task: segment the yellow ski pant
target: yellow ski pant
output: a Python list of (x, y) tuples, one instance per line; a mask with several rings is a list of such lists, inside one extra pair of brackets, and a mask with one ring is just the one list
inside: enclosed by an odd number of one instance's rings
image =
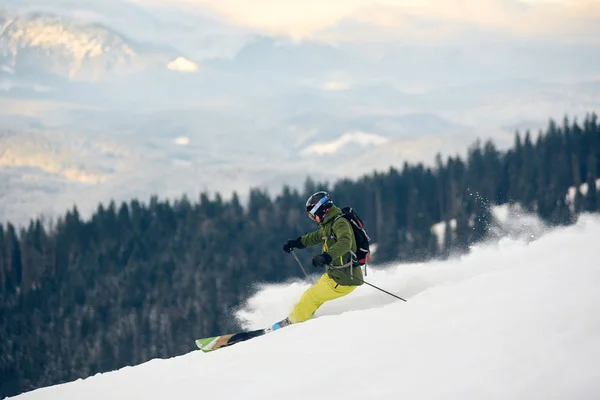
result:
[(333, 300), (351, 293), (358, 286), (345, 286), (339, 285), (325, 273), (324, 273), (317, 282), (304, 292), (296, 306), (288, 317), (291, 323), (303, 322), (310, 319), (321, 305), (327, 301)]

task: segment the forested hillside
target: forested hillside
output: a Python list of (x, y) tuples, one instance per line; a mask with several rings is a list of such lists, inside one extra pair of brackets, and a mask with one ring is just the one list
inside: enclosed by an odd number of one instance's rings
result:
[[(418, 261), (468, 250), (468, 245), (483, 238), (491, 220), (491, 205), (515, 202), (552, 224), (570, 224), (580, 212), (599, 210), (597, 181), (600, 166), (600, 126), (594, 113), (582, 122), (551, 122), (543, 133), (516, 133), (513, 148), (500, 152), (492, 142), (477, 142), (470, 148), (467, 159), (439, 154), (433, 166), (403, 164), (403, 168), (367, 175), (357, 180), (320, 183), (308, 179), (301, 192), (286, 187), (274, 196), (258, 189), (251, 191), (247, 205), (243, 207), (237, 195), (225, 202), (220, 195), (199, 194), (197, 199), (181, 198), (173, 203), (155, 197), (146, 202), (137, 198), (123, 204), (101, 204), (90, 220), (83, 220), (74, 208), (48, 228), (39, 220), (31, 221), (28, 228), (18, 231), (12, 224), (0, 225), (0, 397), (79, 378), (160, 357), (169, 357), (192, 351), (195, 338), (237, 329), (228, 311), (242, 301), (254, 283), (262, 281), (277, 282), (298, 274), (297, 266), (281, 249), (282, 242), (315, 228), (303, 209), (306, 198), (316, 190), (329, 190), (338, 206), (352, 205), (364, 220), (377, 249), (373, 262)], [(441, 247), (431, 226), (449, 220)], [(299, 252), (305, 262), (315, 250)]]

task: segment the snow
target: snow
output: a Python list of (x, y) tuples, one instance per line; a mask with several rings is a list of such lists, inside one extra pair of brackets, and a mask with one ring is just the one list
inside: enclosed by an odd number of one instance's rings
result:
[(536, 216), (525, 212), (520, 204), (506, 204), (492, 207), (491, 211), (497, 226), (490, 226), (491, 234), (496, 237), (501, 237), (507, 234), (513, 238), (517, 238), (524, 241), (530, 241), (542, 235), (547, 229), (546, 224)]
[[(437, 239), (438, 245), (440, 248), (444, 246), (445, 235), (446, 223), (444, 220), (433, 225), (432, 226), (431, 230), (434, 235), (436, 235)], [(455, 231), (457, 222), (456, 219), (452, 219), (451, 221), (450, 219), (450, 227), (452, 231)]]
[[(599, 399), (600, 395), (600, 281), (596, 245), (600, 232), (600, 216), (583, 214), (575, 225), (543, 231), (535, 240), (529, 241), (507, 237), (474, 247), (470, 254), (443, 261), (369, 269), (368, 281), (407, 299), (406, 304), (365, 285), (348, 296), (325, 304), (313, 320), (284, 328), (271, 334), (210, 353), (194, 351), (182, 356), (164, 360), (156, 359), (140, 365), (30, 392), (17, 397), (21, 399), (197, 399), (341, 399), (531, 399)], [(263, 327), (284, 317), (309, 283), (298, 280), (281, 285), (263, 284), (234, 315), (248, 328)], [(288, 268), (297, 268), (291, 258)]]
[(349, 89), (351, 87), (350, 83), (341, 81), (327, 81), (329, 82), (325, 82), (322, 86), (322, 89), (328, 91), (340, 91)]
[(190, 142), (190, 138), (186, 136), (180, 136), (173, 139), (173, 143), (184, 146), (188, 145)]
[(511, 206), (508, 204), (504, 204), (502, 205), (493, 207), (492, 210), (492, 214), (496, 220), (503, 222), (504, 222), (508, 221), (511, 215)]
[[(587, 182), (580, 185), (580, 191), (583, 196), (586, 196), (588, 192), (588, 186)], [(597, 189), (600, 187), (600, 179), (598, 179), (595, 181), (595, 185)]]
[[(526, 213), (519, 203), (511, 204), (495, 205), (490, 207), (493, 218), (493, 222), (489, 227), (492, 236), (497, 238), (508, 235), (514, 238), (518, 238), (524, 240), (529, 240), (539, 236), (547, 227), (544, 222), (534, 215)], [(443, 248), (445, 239), (446, 227), (446, 222), (442, 221), (432, 225), (431, 231), (436, 237), (439, 248)], [(457, 226), (457, 219), (450, 219), (450, 230), (455, 233)], [(475, 221), (472, 217), (468, 224), (472, 227)]]
[(326, 142), (318, 142), (308, 147), (301, 152), (304, 154), (316, 154), (320, 155), (333, 154), (337, 153), (341, 148), (349, 144), (353, 144), (354, 143), (364, 147), (371, 145), (380, 145), (389, 141), (389, 139), (380, 135), (361, 132), (349, 132), (344, 134), (335, 140)]
[[(571, 186), (568, 190), (568, 192), (566, 196), (566, 200), (567, 202), (571, 207), (571, 209), (573, 209), (575, 196), (577, 191), (575, 186)], [(580, 184), (579, 189), (580, 193), (584, 196), (586, 196), (588, 191), (588, 186), (587, 182)], [(597, 190), (600, 190), (600, 178), (595, 181), (595, 183)]]
[(52, 14), (36, 13), (25, 16), (11, 13), (6, 15), (6, 22), (2, 28), (3, 40), (3, 48), (6, 58), (6, 62), (18, 67), (18, 60), (23, 60), (31, 57), (30, 52), (35, 50), (47, 57), (39, 60), (48, 65), (48, 72), (61, 74), (67, 72), (70, 79), (79, 79), (87, 73), (96, 74), (96, 72), (86, 72), (86, 60), (103, 56), (110, 48), (109, 65), (125, 63), (137, 55), (135, 51), (125, 43), (121, 37), (98, 25), (86, 25)]
[(197, 72), (198, 68), (197, 64), (181, 56), (167, 64), (167, 68), (173, 70), (184, 72)]

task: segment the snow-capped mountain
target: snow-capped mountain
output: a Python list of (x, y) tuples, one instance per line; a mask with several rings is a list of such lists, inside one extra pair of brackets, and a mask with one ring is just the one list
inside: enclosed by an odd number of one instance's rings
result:
[(175, 49), (134, 42), (111, 28), (97, 23), (83, 22), (63, 16), (39, 12), (23, 14), (18, 13), (2, 12), (0, 16), (0, 70), (17, 80), (30, 80), (41, 82), (73, 81), (78, 82), (99, 82), (144, 71), (172, 69), (195, 71), (196, 65)]
[[(98, 202), (132, 197), (196, 195), (199, 190), (245, 193), (252, 186), (268, 187), (277, 192), (283, 184), (301, 185), (308, 174), (322, 174), (321, 160), (335, 156), (345, 160), (327, 168), (327, 179), (356, 176), (409, 162), (431, 162), (438, 151), (445, 155), (464, 152), (476, 137), (493, 139), (501, 147), (512, 144), (515, 128), (544, 128), (549, 118), (559, 119), (566, 115), (580, 117), (599, 108), (600, 96), (597, 75), (600, 53), (592, 42), (575, 46), (563, 42), (497, 41), (495, 36), (478, 35), (478, 40), (446, 44), (345, 41), (334, 43), (306, 40), (298, 41), (254, 30), (208, 12), (196, 3), (113, 0), (4, 0), (0, 5), (0, 221), (22, 222), (41, 213), (61, 214), (75, 202), (83, 210), (94, 210)], [(109, 142), (119, 149), (119, 158), (99, 147)]]
[(54, 0), (50, 2), (46, 0), (4, 0), (1, 6), (14, 13), (41, 13), (59, 16), (82, 23), (99, 24), (120, 33), (130, 40), (140, 43), (151, 43), (157, 46), (175, 47), (189, 57), (197, 61), (209, 58), (234, 54), (245, 42), (248, 33), (246, 29), (233, 25), (209, 15), (202, 14), (201, 10), (192, 6), (183, 10), (165, 3), (122, 0)]

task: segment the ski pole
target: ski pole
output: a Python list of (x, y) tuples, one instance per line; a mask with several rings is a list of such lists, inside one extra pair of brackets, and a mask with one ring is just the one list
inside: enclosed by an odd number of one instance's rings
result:
[(308, 274), (298, 257), (293, 249), (292, 248), (291, 252), (298, 264), (302, 270), (306, 277), (306, 278), (310, 280), (310, 278)]
[[(404, 299), (387, 291), (367, 282), (359, 278), (352, 276), (348, 274), (344, 271), (340, 269), (336, 269), (339, 271), (350, 277), (351, 279), (355, 279), (359, 281), (385, 293), (389, 295), (405, 302), (407, 302), (408, 301)], [(308, 274), (305, 269), (303, 265), (295, 253), (293, 249), (292, 248), (291, 252), (295, 259), (307, 278), (308, 279), (310, 279)]]
[(337, 269), (333, 268), (334, 269), (341, 272), (352, 279), (355, 279), (374, 288), (383, 292), (389, 295), (405, 302), (407, 302), (408, 301), (396, 295), (389, 292), (359, 278), (352, 276), (341, 269)]

